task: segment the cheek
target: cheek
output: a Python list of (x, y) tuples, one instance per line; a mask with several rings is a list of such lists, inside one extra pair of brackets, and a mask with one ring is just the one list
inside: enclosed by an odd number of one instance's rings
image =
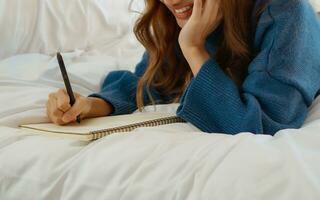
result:
[[(177, 23), (181, 29), (182, 28), (183, 28), (185, 24), (186, 24), (188, 20), (184, 20), (178, 19), (176, 18)], [(170, 12), (174, 15), (173, 12), (168, 5), (167, 5), (165, 0), (161, 0), (159, 1), (163, 3), (163, 5), (165, 5)]]
[(172, 12), (170, 9), (170, 7), (166, 2), (162, 1), (160, 2), (166, 7), (168, 7), (166, 8)]

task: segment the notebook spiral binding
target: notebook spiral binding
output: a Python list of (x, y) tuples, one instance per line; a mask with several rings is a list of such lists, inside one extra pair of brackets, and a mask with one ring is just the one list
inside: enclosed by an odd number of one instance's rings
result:
[(128, 124), (130, 125), (121, 126), (116, 128), (97, 130), (99, 131), (92, 131), (91, 133), (94, 141), (95, 140), (115, 133), (124, 132), (129, 132), (137, 128), (142, 127), (152, 127), (157, 126), (174, 123), (183, 123), (186, 121), (181, 118), (176, 116), (172, 116), (172, 117), (163, 118), (152, 120), (147, 121), (134, 124)]

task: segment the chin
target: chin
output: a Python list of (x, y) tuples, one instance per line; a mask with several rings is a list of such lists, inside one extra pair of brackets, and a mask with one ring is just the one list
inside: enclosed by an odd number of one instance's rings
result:
[(177, 19), (177, 23), (181, 29), (182, 27), (183, 29), (184, 25), (189, 21), (187, 20), (183, 20)]

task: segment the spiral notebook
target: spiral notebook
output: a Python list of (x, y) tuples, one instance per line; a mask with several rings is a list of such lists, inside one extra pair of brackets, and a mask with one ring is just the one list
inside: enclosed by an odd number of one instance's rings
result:
[(151, 113), (135, 113), (127, 115), (111, 116), (87, 119), (84, 120), (79, 124), (75, 122), (64, 126), (60, 126), (52, 123), (28, 124), (24, 125), (20, 125), (20, 128), (28, 131), (29, 133), (40, 134), (65, 138), (71, 138), (80, 140), (85, 141), (89, 141), (98, 139), (102, 137), (116, 133), (129, 132), (137, 128), (142, 127), (150, 127), (174, 123), (181, 123), (186, 121), (176, 116), (172, 113), (165, 113), (153, 112)]

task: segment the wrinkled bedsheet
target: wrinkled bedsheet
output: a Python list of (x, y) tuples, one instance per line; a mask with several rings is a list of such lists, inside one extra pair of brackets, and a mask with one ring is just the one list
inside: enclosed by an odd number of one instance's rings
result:
[[(55, 199), (72, 199), (76, 200), (97, 199), (121, 199), (125, 200), (158, 199), (273, 199), (320, 199), (320, 98), (311, 106), (308, 118), (303, 128), (296, 130), (282, 130), (273, 137), (265, 135), (256, 135), (249, 133), (243, 133), (233, 136), (216, 133), (210, 134), (203, 133), (189, 123), (174, 124), (150, 128), (140, 128), (130, 133), (115, 134), (90, 143), (67, 139), (52, 138), (38, 135), (30, 135), (17, 128), (22, 123), (46, 122), (45, 105), (48, 94), (63, 86), (62, 80), (56, 59), (47, 55), (35, 54), (26, 54), (8, 58), (0, 63), (0, 199), (22, 199), (26, 200)], [(85, 95), (97, 90), (106, 73), (121, 68), (116, 61), (103, 55), (79, 51), (63, 54), (74, 90)], [(167, 105), (159, 106), (155, 109), (174, 113), (177, 105)], [(154, 107), (148, 107), (146, 112), (154, 112)], [(139, 59), (132, 56), (132, 63)]]

